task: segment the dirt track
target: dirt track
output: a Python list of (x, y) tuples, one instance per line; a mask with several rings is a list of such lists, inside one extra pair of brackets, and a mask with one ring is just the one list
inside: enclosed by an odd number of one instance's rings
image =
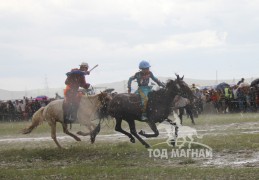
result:
[[(222, 152), (213, 152), (213, 158), (208, 160), (199, 160), (196, 162), (202, 166), (211, 166), (222, 167), (226, 166), (237, 167), (259, 167), (259, 152), (251, 150), (238, 150), (234, 152), (226, 150)], [(206, 136), (214, 136), (228, 134), (236, 134), (236, 132), (246, 134), (259, 134), (259, 122), (254, 122), (250, 123), (235, 123), (224, 125), (218, 125), (210, 126), (209, 130), (208, 127), (204, 126), (192, 126), (198, 128), (197, 133)], [(13, 144), (17, 145), (21, 145), (25, 143), (45, 142), (52, 143), (53, 139), (52, 141), (51, 136), (45, 133), (43, 137), (30, 137), (30, 135), (20, 135), (16, 137), (11, 136), (7, 137), (0, 137), (0, 144), (1, 146), (5, 145), (9, 146)], [(95, 141), (99, 143), (106, 142), (118, 142), (129, 141), (128, 137), (122, 134), (114, 132), (113, 134), (107, 135), (98, 135)], [(76, 142), (73, 138), (63, 134), (58, 134), (57, 136), (60, 143), (64, 144), (67, 142)], [(167, 134), (165, 131), (161, 131), (159, 137), (161, 139), (167, 138)], [(81, 137), (82, 141), (90, 144), (90, 140), (89, 137)]]

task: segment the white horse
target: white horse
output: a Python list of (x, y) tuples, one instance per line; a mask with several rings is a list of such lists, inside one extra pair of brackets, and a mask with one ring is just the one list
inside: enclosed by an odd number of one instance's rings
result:
[[(176, 141), (175, 142), (175, 145), (181, 148), (186, 144), (184, 143), (188, 143), (188, 147), (190, 148), (192, 143), (193, 143), (194, 139), (193, 137), (196, 136), (196, 137), (201, 139), (204, 136), (200, 136), (197, 134), (197, 130), (188, 126), (185, 126), (181, 125), (180, 120), (180, 119), (176, 113), (174, 113), (174, 121), (178, 127), (178, 136), (175, 141), (175, 139), (174, 126), (173, 126), (167, 122), (164, 122), (158, 125), (158, 128), (161, 129), (165, 129), (168, 135), (168, 137), (167, 141), (166, 141), (169, 146), (172, 146), (172, 142)], [(179, 145), (178, 146), (178, 142), (183, 142)], [(187, 138), (191, 139), (189, 140), (191, 141), (187, 141)], [(180, 140), (182, 141), (179, 141)]]
[[(61, 147), (57, 140), (56, 135), (56, 124), (57, 122), (61, 123), (63, 128), (63, 132), (72, 137), (77, 141), (81, 141), (81, 139), (72, 133), (68, 131), (67, 125), (64, 121), (63, 102), (65, 100), (55, 100), (51, 102), (46, 106), (41, 108), (36, 112), (34, 114), (32, 118), (32, 124), (28, 127), (22, 130), (22, 134), (28, 134), (36, 127), (44, 121), (47, 121), (51, 128), (51, 136), (54, 141), (59, 148)], [(78, 132), (79, 135), (91, 135), (91, 142), (93, 143), (98, 132), (97, 128), (91, 121), (99, 118), (99, 110), (108, 104), (111, 99), (110, 95), (106, 93), (101, 93), (96, 95), (90, 96), (83, 95), (81, 99), (77, 114), (77, 119), (76, 123), (87, 126), (89, 130), (89, 133)], [(91, 128), (94, 127), (94, 130)], [(100, 123), (98, 126), (100, 127)]]

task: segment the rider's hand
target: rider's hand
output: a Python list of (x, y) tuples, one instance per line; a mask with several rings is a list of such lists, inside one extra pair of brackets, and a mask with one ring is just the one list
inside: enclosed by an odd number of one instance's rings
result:
[(90, 71), (86, 71), (85, 73), (86, 75), (90, 75)]

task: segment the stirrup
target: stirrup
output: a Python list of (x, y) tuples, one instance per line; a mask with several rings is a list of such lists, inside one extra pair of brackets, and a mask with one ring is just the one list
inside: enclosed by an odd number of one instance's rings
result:
[(66, 116), (65, 119), (65, 123), (68, 124), (73, 123), (78, 119), (72, 116), (74, 115), (69, 114), (71, 115)]

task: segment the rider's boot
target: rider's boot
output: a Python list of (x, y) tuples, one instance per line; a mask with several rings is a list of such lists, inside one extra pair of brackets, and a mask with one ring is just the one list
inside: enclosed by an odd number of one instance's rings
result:
[(77, 112), (78, 108), (77, 105), (73, 104), (75, 105), (72, 105), (70, 113), (69, 121), (72, 123), (76, 121), (77, 119)]
[(69, 122), (68, 123), (69, 119), (70, 113), (69, 114), (70, 110), (70, 104), (69, 104), (66, 102), (64, 102), (63, 107), (63, 111), (64, 123), (68, 124)]
[(67, 125), (68, 124), (75, 122), (77, 119), (77, 105), (75, 105), (71, 103), (67, 106), (66, 111), (64, 121)]

